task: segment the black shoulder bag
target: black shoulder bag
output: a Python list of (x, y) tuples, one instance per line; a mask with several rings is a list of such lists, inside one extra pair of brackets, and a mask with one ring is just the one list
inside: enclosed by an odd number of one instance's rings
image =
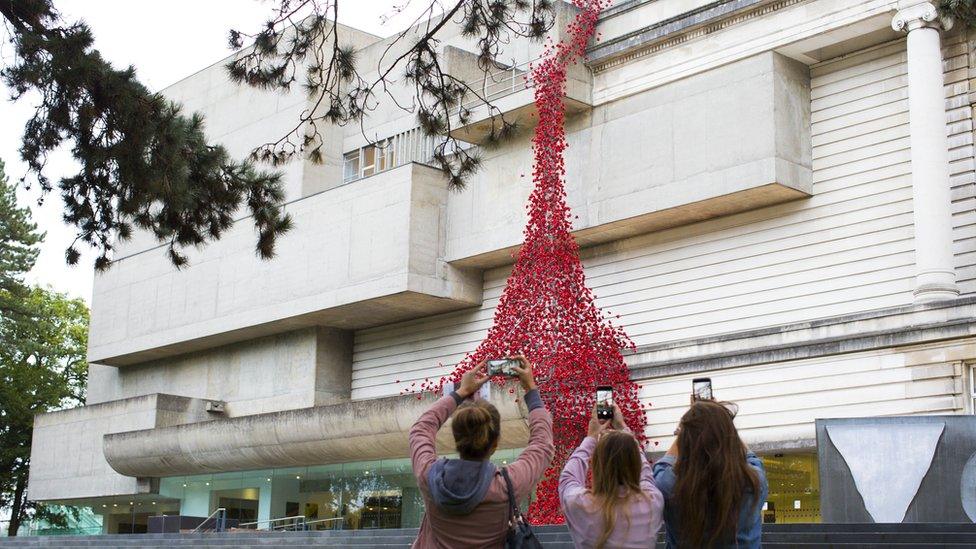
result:
[(524, 518), (517, 504), (512, 483), (509, 476), (506, 468), (502, 468), (501, 473), (506, 483), (510, 510), (510, 528), (506, 540), (505, 549), (541, 549), (542, 545), (532, 531), (530, 526)]

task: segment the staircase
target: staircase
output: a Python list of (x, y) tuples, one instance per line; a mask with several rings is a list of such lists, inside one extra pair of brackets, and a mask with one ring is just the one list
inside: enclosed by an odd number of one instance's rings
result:
[[(0, 548), (133, 548), (160, 549), (174, 547), (225, 549), (231, 548), (256, 549), (303, 547), (348, 547), (356, 549), (402, 549), (410, 546), (416, 534), (416, 529), (391, 529), (385, 530), (328, 531), (318, 532), (249, 532), (83, 536), (51, 536), (8, 538), (0, 538)], [(822, 549), (835, 547), (839, 549), (862, 549), (887, 547), (906, 548), (922, 547), (939, 549), (976, 548), (976, 524), (917, 523), (913, 524), (773, 524), (764, 526), (763, 547), (775, 549)], [(544, 526), (534, 528), (546, 549), (573, 549), (568, 532), (564, 526)]]

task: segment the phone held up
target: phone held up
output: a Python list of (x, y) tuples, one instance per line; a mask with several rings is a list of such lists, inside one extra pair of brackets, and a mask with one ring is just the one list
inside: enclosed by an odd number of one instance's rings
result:
[(489, 376), (494, 376), (517, 377), (518, 373), (515, 371), (515, 367), (519, 365), (519, 360), (508, 358), (502, 359), (493, 359), (486, 362)]
[(612, 419), (614, 414), (613, 407), (613, 388), (610, 386), (597, 386), (596, 393), (597, 419), (606, 420)]
[(692, 393), (694, 400), (713, 400), (712, 383), (710, 378), (697, 378), (693, 380), (693, 391)]

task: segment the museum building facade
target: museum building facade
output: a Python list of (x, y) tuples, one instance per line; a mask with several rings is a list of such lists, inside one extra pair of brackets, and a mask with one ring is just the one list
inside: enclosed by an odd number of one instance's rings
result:
[[(600, 306), (620, 323), (638, 347), (624, 356), (647, 404), (651, 456), (668, 447), (695, 377), (711, 377), (716, 395), (740, 406), (736, 422), (746, 442), (764, 457), (770, 480), (767, 522), (820, 521), (815, 419), (973, 413), (976, 346), (976, 206), (973, 137), (974, 34), (939, 18), (930, 2), (898, 0), (621, 0), (603, 13), (586, 62), (571, 69), (567, 86), (567, 191), (588, 282)], [(86, 406), (36, 417), (28, 496), (37, 502), (88, 507), (101, 518), (104, 533), (144, 531), (153, 514), (204, 516), (224, 507), (231, 518), (269, 528), (275, 519), (302, 516), (312, 528), (382, 528), (418, 526), (423, 509), (407, 458), (406, 432), (428, 401), (400, 393), (427, 379), (443, 376), (485, 337), (525, 225), (524, 205), (531, 188), (533, 96), (526, 69), (542, 53), (542, 44), (513, 40), (484, 89), (498, 107), (524, 129), (500, 146), (484, 147), (491, 121), (483, 106), (453, 128), (453, 135), (479, 150), (485, 164), (463, 191), (453, 192), (429, 159), (435, 140), (422, 134), (413, 115), (384, 99), (363, 125), (327, 128), (324, 163), (296, 161), (284, 167), (288, 211), (296, 223), (270, 262), (255, 257), (252, 224), (244, 217), (218, 241), (189, 253), (189, 265), (177, 270), (151, 235), (137, 235), (119, 246), (111, 267), (95, 277), (89, 348), (90, 372)], [(238, 156), (284, 134), (310, 104), (301, 92), (278, 95), (230, 83), (221, 61), (163, 90), (165, 95), (206, 116), (208, 134)], [(504, 435), (494, 460), (504, 465), (525, 445), (524, 411), (499, 388), (491, 397), (501, 408)], [(445, 64), (458, 74), (475, 74), (475, 45), (447, 24), (440, 43)], [(374, 67), (391, 40), (342, 27), (363, 67)], [(560, 38), (575, 9), (561, 2), (553, 35)], [(411, 89), (395, 86), (393, 93), (407, 99)]]

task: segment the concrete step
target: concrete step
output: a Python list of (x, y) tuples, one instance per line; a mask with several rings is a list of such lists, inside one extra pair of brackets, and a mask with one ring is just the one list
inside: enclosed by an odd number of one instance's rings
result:
[[(125, 549), (137, 547), (144, 549), (187, 548), (227, 549), (231, 548), (262, 549), (305, 547), (346, 547), (358, 549), (379, 549), (410, 548), (416, 536), (417, 529), (295, 532), (249, 532), (84, 536), (58, 536), (23, 538), (0, 538), (0, 549), (8, 548), (43, 549), (55, 548), (76, 549)], [(763, 546), (772, 549), (823, 549), (831, 547), (842, 549), (856, 549), (930, 547), (937, 549), (976, 548), (976, 524), (815, 524), (795, 525), (765, 525)], [(547, 549), (569, 549), (573, 546), (566, 526), (541, 526), (533, 529)], [(657, 549), (664, 548), (660, 542)]]
[(967, 543), (976, 544), (976, 532), (963, 533), (955, 532), (932, 532), (928, 533), (906, 532), (820, 532), (813, 533), (801, 532), (779, 533), (775, 532), (763, 532), (763, 543), (787, 542), (802, 543), (916, 543), (920, 544), (933, 543)]

